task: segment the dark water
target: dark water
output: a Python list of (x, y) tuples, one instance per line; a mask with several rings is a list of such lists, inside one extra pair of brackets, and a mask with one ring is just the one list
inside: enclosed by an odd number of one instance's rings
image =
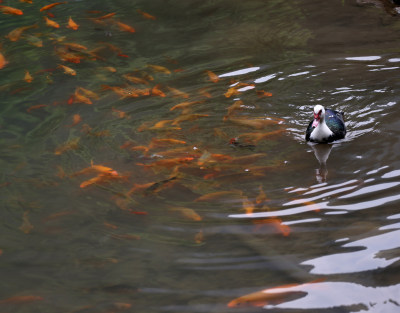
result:
[[(354, 1), (219, 1), (103, 1), (99, 2), (73, 1), (50, 9), (61, 28), (47, 27), (39, 10), (45, 4), (5, 1), (1, 4), (23, 9), (24, 16), (0, 15), (1, 53), (8, 63), (0, 71), (1, 109), (0, 118), (1, 211), (0, 235), (0, 312), (263, 312), (398, 312), (400, 308), (399, 262), (400, 196), (399, 104), (399, 18), (374, 5), (359, 5)], [(346, 112), (347, 138), (332, 145), (306, 145), (303, 136), (315, 103)], [(39, 27), (26, 30), (17, 42), (4, 37), (14, 29), (36, 23)], [(233, 300), (244, 295), (279, 286), (285, 286), (260, 295), (261, 299)], [(124, 79), (126, 74), (146, 80), (139, 85)], [(116, 21), (135, 27), (134, 33), (122, 31)], [(80, 26), (76, 31), (66, 28), (69, 16)], [(59, 64), (75, 69), (76, 75), (65, 74)], [(90, 99), (91, 105), (79, 102), (75, 93)], [(114, 11), (116, 15), (108, 19), (92, 20)], [(24, 81), (25, 70), (32, 74), (33, 82)], [(145, 18), (137, 9), (149, 13), (157, 19)], [(220, 76), (213, 83), (206, 71)], [(133, 98), (134, 88), (142, 90), (143, 94)], [(82, 44), (88, 49), (78, 48), (64, 43)], [(32, 44), (43, 40), (43, 48)], [(79, 87), (96, 93), (90, 96)], [(158, 88), (166, 97), (155, 95)], [(183, 102), (194, 102), (173, 109)]]

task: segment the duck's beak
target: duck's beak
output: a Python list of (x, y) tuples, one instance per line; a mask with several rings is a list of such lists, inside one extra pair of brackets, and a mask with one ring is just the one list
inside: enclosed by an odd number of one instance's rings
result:
[(319, 120), (319, 116), (318, 118), (315, 118), (312, 124), (312, 128), (313, 126), (314, 128), (318, 126), (320, 118)]

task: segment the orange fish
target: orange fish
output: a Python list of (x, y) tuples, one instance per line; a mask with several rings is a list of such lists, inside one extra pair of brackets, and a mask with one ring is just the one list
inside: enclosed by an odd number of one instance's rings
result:
[(265, 201), (269, 200), (266, 195), (262, 187), (262, 185), (260, 185), (259, 188), (259, 193), (256, 198), (256, 204), (260, 204), (265, 202)]
[(183, 216), (188, 219), (195, 221), (201, 221), (202, 219), (202, 217), (192, 209), (183, 207), (175, 207), (170, 209), (171, 211), (175, 211), (180, 213)]
[(272, 93), (268, 92), (263, 91), (265, 90), (257, 90), (256, 93), (258, 96), (258, 97), (262, 98), (260, 97), (271, 97), (272, 95)]
[(160, 90), (162, 89), (159, 88), (159, 85), (154, 86), (151, 90), (151, 94), (157, 96), (165, 97), (166, 96), (164, 92)]
[(268, 125), (275, 124), (280, 124), (284, 121), (282, 119), (272, 118), (234, 118), (230, 117), (229, 120), (234, 123), (241, 125), (250, 127), (258, 129), (261, 129)]
[(189, 94), (188, 94), (177, 89), (176, 88), (168, 87), (169, 91), (174, 95), (172, 96), (176, 97), (189, 98)]
[(190, 163), (190, 162), (194, 160), (194, 158), (192, 157), (183, 157), (181, 158), (162, 159), (149, 164), (144, 164), (138, 163), (138, 165), (142, 165), (145, 167), (151, 167), (156, 166), (169, 168), (174, 167), (177, 165)]
[(121, 31), (125, 31), (127, 32), (134, 33), (135, 31), (135, 29), (133, 27), (118, 21), (116, 23)]
[(182, 140), (172, 139), (174, 138), (153, 138), (149, 146), (151, 148), (163, 146), (173, 145), (180, 144), (186, 144), (186, 142)]
[(94, 92), (90, 90), (86, 89), (82, 87), (78, 87), (77, 90), (81, 92), (88, 97), (92, 99), (97, 100), (99, 99), (99, 96)]
[(86, 96), (80, 93), (78, 89), (77, 89), (74, 94), (74, 103), (84, 103), (90, 105), (94, 103)]
[(7, 63), (8, 63), (5, 58), (3, 54), (0, 52), (0, 69), (4, 68)]
[(293, 295), (300, 292), (283, 291), (281, 292), (276, 291), (279, 289), (283, 289), (295, 287), (300, 286), (305, 286), (323, 281), (325, 279), (319, 279), (303, 284), (297, 284), (297, 283), (279, 286), (248, 294), (235, 299), (229, 302), (227, 306), (231, 308), (236, 307), (248, 307), (246, 306), (261, 307), (265, 306), (268, 304), (277, 304), (282, 303), (288, 300), (287, 296)]
[(206, 73), (207, 73), (210, 80), (211, 81), (214, 83), (218, 82), (219, 80), (219, 79), (218, 75), (217, 75), (211, 71), (207, 70)]
[(143, 78), (142, 78), (127, 74), (124, 74), (123, 77), (129, 81), (137, 84), (144, 84), (148, 85), (149, 83), (148, 81)]
[(79, 25), (74, 22), (71, 17), (69, 17), (67, 26), (66, 27), (71, 29), (73, 30), (77, 30), (79, 27)]
[(183, 114), (185, 115), (181, 115), (175, 119), (174, 118), (174, 123), (173, 121), (172, 125), (177, 125), (182, 122), (186, 121), (190, 121), (195, 120), (201, 117), (207, 117), (210, 115), (206, 114)]
[(56, 155), (60, 155), (65, 152), (71, 150), (77, 150), (79, 147), (79, 142), (80, 138), (78, 137), (68, 141), (56, 148), (54, 154)]
[(112, 111), (116, 113), (119, 118), (123, 118), (127, 117), (127, 113), (123, 111), (115, 109), (116, 108), (112, 108)]
[(116, 13), (114, 12), (112, 13), (110, 13), (100, 17), (94, 18), (97, 20), (102, 20), (107, 19), (113, 17)]
[(33, 2), (33, 0), (18, 0), (21, 2), (32, 4)]
[(19, 27), (15, 29), (10, 32), (9, 33), (6, 37), (7, 38), (11, 41), (18, 41), (20, 38), (23, 32), (29, 29), (33, 28), (37, 28), (39, 26), (36, 24), (33, 25), (20, 27)]
[(80, 51), (83, 50), (87, 50), (87, 47), (84, 46), (80, 44), (74, 43), (63, 43), (63, 45), (67, 47), (70, 50), (76, 50)]
[(236, 100), (232, 105), (228, 107), (228, 111), (226, 116), (224, 116), (224, 120), (227, 120), (234, 112), (238, 110), (242, 110), (242, 108), (244, 105), (243, 101), (241, 100)]
[(44, 104), (39, 104), (37, 105), (33, 105), (28, 108), (27, 111), (29, 113), (33, 110), (45, 107), (48, 105)]
[(215, 192), (203, 195), (194, 200), (195, 202), (210, 201), (218, 200), (223, 199), (227, 199), (232, 197), (233, 196), (241, 196), (242, 194), (242, 192), (237, 190), (233, 191), (223, 191)]
[(187, 102), (183, 102), (176, 105), (171, 108), (170, 107), (170, 111), (172, 111), (176, 109), (186, 109), (194, 104), (200, 103), (203, 101), (185, 101)]
[(25, 295), (27, 296), (15, 296), (1, 300), (0, 299), (0, 304), (9, 304), (26, 303), (31, 302), (44, 300), (43, 297), (30, 295)]
[(52, 8), (58, 5), (68, 3), (66, 2), (55, 2), (57, 3), (53, 3), (48, 5), (43, 6), (40, 10), (40, 12), (51, 9)]
[(147, 19), (156, 20), (156, 17), (145, 12), (139, 9), (137, 9), (137, 12)]
[(244, 140), (256, 143), (261, 140), (265, 139), (278, 135), (279, 135), (286, 131), (283, 129), (278, 130), (264, 133), (248, 133), (242, 134), (238, 137), (241, 139), (245, 139)]
[(163, 66), (149, 64), (149, 65), (146, 66), (150, 67), (153, 71), (162, 73), (167, 74), (171, 74), (170, 70)]
[(73, 117), (73, 123), (69, 126), (71, 127), (75, 126), (81, 122), (82, 120), (81, 116), (78, 114), (74, 114)]
[(29, 71), (26, 70), (25, 73), (24, 79), (27, 83), (31, 83), (33, 81), (33, 77), (30, 75)]
[(244, 210), (246, 214), (252, 214), (254, 212), (255, 208), (254, 204), (246, 197), (245, 196), (242, 200), (242, 202), (243, 210)]
[(289, 235), (291, 231), (289, 226), (284, 224), (282, 224), (282, 220), (278, 218), (269, 218), (265, 219), (259, 219), (253, 220), (253, 223), (257, 225), (256, 229), (263, 225), (267, 225), (268, 224), (274, 226), (282, 235), (286, 237), (289, 236)]
[(1, 10), (3, 14), (18, 15), (23, 15), (23, 11), (12, 7), (0, 5), (0, 12)]
[(71, 68), (60, 64), (58, 67), (62, 68), (64, 71), (64, 73), (69, 75), (74, 76), (76, 75), (76, 71), (75, 70)]
[(45, 22), (46, 20), (46, 25), (50, 27), (57, 28), (59, 28), (60, 27), (58, 23), (52, 20), (45, 16), (44, 15)]

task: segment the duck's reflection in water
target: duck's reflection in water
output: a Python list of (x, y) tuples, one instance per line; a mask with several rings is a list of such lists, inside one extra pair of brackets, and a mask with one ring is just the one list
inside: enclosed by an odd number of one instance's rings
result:
[(321, 144), (309, 143), (309, 145), (313, 150), (316, 158), (320, 164), (320, 168), (316, 170), (316, 178), (319, 184), (320, 183), (325, 182), (327, 177), (328, 172), (327, 165), (326, 163), (328, 159), (333, 146), (332, 144)]

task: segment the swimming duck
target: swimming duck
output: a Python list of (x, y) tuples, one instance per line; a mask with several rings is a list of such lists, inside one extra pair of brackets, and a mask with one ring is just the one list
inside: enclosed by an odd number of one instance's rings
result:
[(346, 134), (346, 128), (344, 122), (344, 116), (343, 112), (333, 111), (335, 110), (326, 109), (321, 105), (315, 105), (313, 113), (315, 118), (309, 124), (306, 133), (305, 140), (318, 143), (327, 143), (344, 138)]

